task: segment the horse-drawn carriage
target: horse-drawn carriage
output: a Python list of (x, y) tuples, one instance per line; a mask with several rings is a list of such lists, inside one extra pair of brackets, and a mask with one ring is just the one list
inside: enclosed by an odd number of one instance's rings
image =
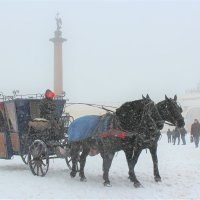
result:
[[(54, 120), (48, 120), (39, 118), (41, 109), (40, 108), (41, 99), (33, 98), (15, 98), (0, 102), (0, 158), (9, 159), (14, 155), (20, 155), (25, 163), (28, 164), (33, 174), (39, 176), (43, 176), (48, 172), (50, 158), (65, 158), (68, 166), (71, 170), (70, 177), (75, 177), (78, 171), (82, 181), (86, 180), (84, 170), (86, 158), (94, 146), (103, 158), (103, 177), (105, 186), (110, 186), (109, 171), (115, 152), (122, 150), (125, 152), (129, 170), (129, 179), (134, 182), (135, 187), (141, 186), (140, 182), (137, 180), (134, 169), (140, 154), (143, 149), (148, 148), (152, 156), (154, 172), (154, 177), (155, 181), (161, 181), (158, 168), (157, 149), (157, 145), (160, 135), (160, 130), (164, 127), (164, 122), (169, 122), (172, 126), (183, 127), (185, 123), (184, 119), (181, 115), (182, 111), (181, 107), (177, 104), (177, 97), (175, 94), (174, 98), (168, 98), (166, 95), (164, 100), (156, 104), (148, 96), (141, 99), (125, 103), (118, 108), (114, 112), (104, 116), (86, 116), (77, 119), (68, 127), (70, 119), (69, 115), (63, 117), (63, 110), (65, 103), (65, 99), (58, 99), (54, 100), (56, 107), (54, 111)], [(77, 138), (78, 135), (82, 136)]]
[(29, 165), (30, 169), (34, 175), (40, 176), (44, 176), (47, 172), (49, 167), (49, 159), (54, 158), (65, 158), (67, 164), (69, 168), (71, 167), (70, 162), (68, 143), (67, 139), (65, 136), (67, 128), (71, 119), (70, 114), (64, 114), (64, 108), (66, 100), (62, 98), (58, 98), (53, 100), (56, 106), (54, 113), (54, 120), (52, 121), (40, 118), (40, 104), (42, 100), (41, 96), (35, 95), (28, 98), (26, 97), (22, 97), (18, 98), (14, 97), (7, 97), (3, 96), (0, 103), (0, 159), (11, 159), (15, 155), (20, 155), (24, 163)]

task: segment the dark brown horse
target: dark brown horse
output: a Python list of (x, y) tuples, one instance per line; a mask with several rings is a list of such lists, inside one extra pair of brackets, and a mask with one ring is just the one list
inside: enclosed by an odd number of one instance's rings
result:
[[(129, 168), (129, 176), (130, 180), (134, 182), (134, 186), (136, 187), (140, 187), (142, 185), (141, 184), (137, 179), (135, 175), (134, 169), (137, 162), (140, 154), (142, 150), (148, 148), (150, 151), (152, 158), (154, 170), (154, 178), (156, 182), (162, 181), (161, 180), (161, 179), (158, 168), (157, 147), (157, 143), (161, 134), (160, 135), (160, 131), (155, 131), (157, 132), (152, 133), (150, 138), (141, 137), (141, 135), (140, 134), (136, 135), (135, 140), (135, 144), (132, 150), (128, 148), (124, 149)], [(170, 123), (170, 125), (176, 126), (179, 127), (183, 127), (185, 124), (184, 119), (181, 114), (182, 112), (182, 108), (178, 105), (177, 100), (177, 96), (175, 95), (173, 99), (169, 98), (165, 95), (165, 100), (160, 102), (156, 104), (156, 106), (163, 121), (166, 121)], [(147, 98), (143, 97), (143, 99), (147, 99), (151, 100), (147, 94)]]
[[(144, 99), (125, 103), (119, 108), (118, 108), (114, 114), (118, 125), (118, 129), (125, 132), (125, 138), (115, 137), (110, 137), (96, 138), (90, 137), (84, 140), (79, 141), (71, 142), (71, 148), (72, 166), (71, 177), (75, 177), (76, 173), (78, 157), (79, 157), (79, 152), (81, 152), (80, 159), (80, 173), (81, 181), (85, 181), (86, 179), (84, 172), (84, 168), (86, 160), (91, 148), (94, 146), (98, 149), (103, 159), (103, 177), (105, 186), (110, 186), (109, 171), (114, 155), (117, 151), (124, 150), (127, 155), (131, 152), (131, 157), (134, 147), (135, 149), (139, 145), (140, 139), (148, 139), (153, 137), (151, 136), (158, 132), (158, 130), (162, 128), (164, 123), (158, 112), (157, 108), (152, 100), (148, 99)], [(69, 127), (69, 134), (76, 134), (80, 129), (76, 120), (70, 125), (73, 126), (73, 123), (76, 123), (75, 132), (71, 132)], [(129, 157), (128, 159), (130, 175), (132, 175), (131, 171), (134, 171), (132, 161), (131, 163)], [(88, 127), (88, 124), (83, 125)]]

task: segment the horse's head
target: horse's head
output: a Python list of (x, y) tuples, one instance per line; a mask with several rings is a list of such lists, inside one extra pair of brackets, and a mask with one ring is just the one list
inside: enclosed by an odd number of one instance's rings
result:
[(158, 130), (161, 130), (162, 129), (164, 125), (164, 121), (161, 116), (156, 105), (154, 103), (150, 98), (148, 94), (147, 94), (145, 98), (142, 94), (143, 101), (144, 99), (144, 104), (147, 105), (150, 103), (154, 104), (153, 105), (151, 109), (151, 116), (155, 122)]
[(165, 94), (165, 100), (158, 103), (157, 105), (159, 112), (162, 117), (162, 119), (171, 123), (175, 126), (180, 127), (184, 127), (185, 124), (184, 119), (181, 113), (183, 111), (181, 107), (177, 102), (177, 98), (176, 94), (172, 100), (172, 98), (168, 98)]

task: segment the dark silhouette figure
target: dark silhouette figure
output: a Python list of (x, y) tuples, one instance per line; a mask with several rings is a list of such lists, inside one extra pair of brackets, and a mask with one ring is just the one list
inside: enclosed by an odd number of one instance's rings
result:
[(173, 129), (172, 132), (172, 142), (174, 145), (175, 135), (175, 129)]
[(45, 98), (41, 100), (40, 107), (40, 117), (44, 118), (48, 120), (53, 120), (54, 118), (54, 114), (56, 106), (55, 105), (55, 101), (54, 103), (53, 99), (55, 95), (52, 91), (48, 89), (49, 90), (46, 90), (45, 94)]
[(180, 143), (180, 132), (178, 127), (176, 127), (174, 131), (175, 132), (174, 137), (174, 144), (173, 142), (174, 146), (176, 143), (176, 139), (178, 139), (178, 146)]
[(195, 118), (194, 122), (191, 127), (191, 136), (192, 136), (194, 140), (195, 146), (197, 148), (199, 144), (200, 130), (200, 124), (198, 120), (196, 119)]
[(185, 136), (187, 133), (186, 129), (184, 127), (179, 129), (181, 135), (182, 145), (186, 145), (186, 141)]
[(45, 93), (45, 98), (41, 100), (40, 107), (40, 117), (45, 119), (49, 121), (50, 125), (50, 131), (52, 139), (57, 140), (60, 138), (62, 138), (62, 132), (60, 130), (59, 124), (59, 120), (57, 116), (56, 115), (55, 111), (56, 109), (56, 105), (54, 99), (55, 95), (52, 91), (48, 89)]
[(172, 131), (169, 129), (168, 128), (167, 135), (168, 139), (168, 143), (171, 143), (172, 141)]

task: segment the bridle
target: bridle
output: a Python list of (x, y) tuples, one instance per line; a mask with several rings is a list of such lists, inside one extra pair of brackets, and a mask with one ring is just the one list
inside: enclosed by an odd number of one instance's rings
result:
[[(175, 122), (181, 120), (181, 117), (178, 117), (177, 121), (170, 111), (172, 108), (171, 109), (169, 103), (165, 100), (161, 102), (160, 101), (160, 105), (159, 104), (158, 102), (158, 107), (159, 105), (163, 116), (164, 114), (168, 119), (166, 120), (169, 122), (163, 122), (166, 124), (172, 126), (177, 126), (177, 122)], [(181, 109), (182, 111), (182, 109), (179, 105), (179, 108), (176, 109)]]
[(164, 122), (164, 124), (166, 124), (170, 126), (174, 126), (176, 125), (168, 122)]

